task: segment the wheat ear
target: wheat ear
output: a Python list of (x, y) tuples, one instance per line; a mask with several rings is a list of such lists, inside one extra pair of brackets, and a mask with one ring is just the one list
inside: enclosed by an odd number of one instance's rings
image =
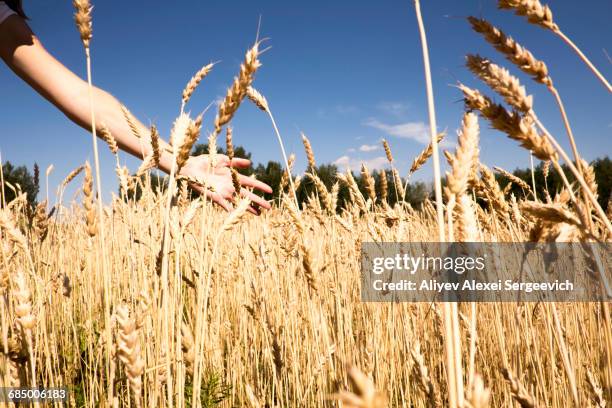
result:
[(524, 85), (523, 87), (517, 78), (510, 74), (508, 70), (493, 63), (477, 55), (468, 54), (466, 58), (467, 59), (466, 66), (478, 77), (504, 98), (507, 103), (519, 111), (525, 113), (531, 112), (533, 107), (533, 99), (531, 95), (527, 95)]
[(220, 134), (222, 127), (230, 121), (240, 105), (253, 81), (255, 73), (261, 64), (258, 58), (259, 54), (259, 43), (256, 43), (252, 48), (247, 51), (245, 58), (240, 67), (239, 75), (234, 80), (233, 84), (228, 90), (226, 95), (219, 107), (218, 112), (214, 124), (215, 128), (214, 133), (216, 135)]
[(35, 388), (36, 386), (36, 379), (35, 366), (36, 358), (34, 354), (33, 341), (34, 340), (33, 331), (36, 325), (36, 319), (32, 312), (31, 293), (28, 287), (25, 276), (21, 270), (14, 277), (15, 289), (13, 295), (16, 301), (15, 309), (15, 313), (17, 317), (17, 322), (22, 330), (26, 341), (31, 367), (31, 386)]
[(502, 368), (502, 373), (504, 377), (508, 382), (510, 386), (512, 393), (513, 398), (517, 401), (522, 408), (539, 408), (535, 401), (535, 398), (531, 395), (518, 378), (516, 378), (510, 370), (506, 368)]
[(316, 163), (314, 154), (311, 143), (304, 133), (302, 133), (302, 140), (307, 157), (309, 170), (313, 172), (316, 170)]
[(76, 168), (69, 173), (63, 181), (62, 180), (61, 186), (64, 187), (67, 185), (75, 178), (85, 169), (85, 165), (81, 165)]
[(386, 171), (382, 168), (379, 172), (380, 178), (380, 182), (381, 200), (384, 204), (387, 202), (388, 194), (388, 183)]
[(517, 15), (523, 16), (527, 17), (528, 21), (533, 24), (537, 25), (550, 30), (563, 40), (579, 57), (602, 83), (607, 88), (608, 92), (612, 92), (612, 86), (601, 73), (571, 39), (564, 34), (559, 27), (553, 20), (552, 12), (548, 5), (544, 5), (538, 0), (498, 0), (498, 7), (502, 9), (514, 10)]
[[(415, 158), (413, 161), (409, 171), (409, 175), (411, 175), (420, 169), (428, 160), (432, 156), (433, 152), (433, 144), (430, 142)], [(439, 133), (437, 136), (437, 142), (440, 143), (443, 139), (445, 135), (444, 133)]]
[(534, 57), (532, 53), (498, 28), (489, 23), (487, 20), (469, 16), (468, 20), (474, 30), (482, 35), (486, 41), (524, 72), (532, 77), (536, 81), (549, 87), (553, 86), (553, 82), (549, 75), (547, 65), (542, 61)]
[[(227, 126), (226, 131), (226, 147), (227, 155), (231, 163), (234, 158), (233, 137), (233, 130), (231, 126)], [(231, 167), (230, 168), (233, 186), (236, 194), (240, 194), (241, 190), (241, 186), (239, 176), (239, 174), (235, 168)]]
[(87, 231), (90, 237), (96, 236), (98, 230), (97, 225), (96, 211), (95, 210), (93, 200), (94, 202), (93, 191), (93, 179), (89, 162), (86, 162), (85, 167), (85, 174), (83, 186), (83, 190), (84, 196), (83, 203), (86, 213), (86, 219)]
[(265, 97), (259, 92), (254, 88), (250, 85), (247, 89), (247, 97), (261, 110), (265, 112), (269, 112), (269, 106), (267, 101)]
[(374, 203), (376, 199), (376, 195), (375, 186), (374, 180), (365, 164), (361, 164), (361, 173), (369, 199)]
[(459, 87), (464, 95), (464, 100), (467, 108), (479, 111), (480, 114), (489, 121), (492, 127), (505, 133), (512, 139), (518, 141), (523, 147), (532, 152), (535, 156), (541, 160), (550, 160), (557, 157), (555, 150), (547, 138), (541, 137), (533, 127), (530, 119), (522, 117), (518, 112), (509, 112), (502, 106), (495, 103), (477, 90), (471, 89), (460, 83)]
[(517, 185), (528, 193), (532, 194), (533, 196), (533, 191), (531, 187), (523, 180), (511, 173), (507, 171), (502, 168), (495, 166), (494, 165), (493, 169), (500, 174), (505, 177), (511, 182)]
[(479, 140), (479, 127), (477, 115), (468, 112), (464, 115), (460, 132), (458, 138), (458, 146), (454, 158), (451, 163), (451, 171), (447, 174), (448, 188), (451, 193), (458, 196), (464, 193), (467, 188), (470, 173), (474, 160), (477, 160), (479, 152), (478, 146)]
[(27, 241), (25, 237), (20, 230), (16, 225), (14, 220), (9, 210), (5, 209), (0, 211), (0, 230), (7, 234), (9, 240), (15, 245), (20, 248), (26, 255), (29, 251)]
[(114, 155), (117, 155), (119, 148), (117, 144), (116, 140), (106, 125), (102, 123), (100, 126), (99, 132), (100, 136), (107, 144), (109, 148)]
[(91, 15), (92, 7), (89, 0), (73, 0), (73, 5), (76, 10), (74, 16), (75, 21), (80, 34), (81, 40), (85, 48), (89, 48), (92, 37), (92, 17)]
[(321, 179), (314, 173), (306, 173), (306, 176), (312, 180), (314, 184), (318, 194), (322, 201), (325, 207), (330, 214), (335, 214), (335, 206), (333, 203), (332, 197), (329, 192), (327, 188)]
[(389, 162), (389, 163), (393, 163), (393, 157), (391, 149), (389, 144), (386, 139), (382, 139), (382, 142), (386, 157)]
[(141, 354), (141, 348), (139, 338), (139, 331), (135, 319), (129, 315), (129, 311), (126, 305), (122, 305), (118, 307), (116, 312), (117, 322), (119, 326), (117, 348), (119, 358), (123, 363), (125, 367), (125, 371), (136, 407), (141, 407), (142, 378), (145, 364)]
[(209, 63), (201, 68), (198, 72), (197, 71), (187, 84), (182, 93), (182, 99), (181, 112), (183, 112), (185, 107), (192, 95), (195, 90), (203, 79), (210, 73), (215, 63)]
[(185, 133), (185, 137), (180, 146), (176, 158), (177, 164), (176, 173), (178, 174), (185, 164), (189, 158), (192, 147), (199, 138), (202, 126), (203, 116), (201, 113), (195, 120), (189, 120), (189, 122)]
[(332, 395), (331, 398), (342, 402), (342, 406), (348, 408), (386, 408), (388, 405), (387, 397), (383, 392), (377, 391), (374, 384), (371, 379), (362, 372), (357, 367), (349, 367), (347, 370), (348, 377), (354, 391), (353, 392), (342, 390)]

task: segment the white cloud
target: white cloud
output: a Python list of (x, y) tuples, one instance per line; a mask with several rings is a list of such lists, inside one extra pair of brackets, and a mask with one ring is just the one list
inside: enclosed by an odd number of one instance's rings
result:
[(350, 153), (357, 151), (356, 150), (355, 148), (354, 148), (350, 148), (346, 150)]
[[(421, 144), (426, 145), (430, 142), (429, 126), (422, 122), (406, 122), (393, 125), (384, 123), (374, 118), (369, 118), (362, 124), (377, 129), (389, 135), (401, 138), (413, 140)], [(449, 142), (447, 137), (440, 144), (441, 147), (446, 148), (453, 147), (455, 143)]]
[(379, 110), (387, 114), (397, 117), (399, 117), (406, 113), (409, 109), (409, 105), (404, 103), (400, 102), (385, 101), (380, 103), (376, 106)]
[(345, 155), (344, 155), (335, 160), (333, 163), (335, 165), (342, 169), (344, 169), (348, 167), (350, 163), (351, 160), (349, 156)]
[(370, 145), (364, 144), (359, 147), (359, 151), (364, 152), (370, 152), (375, 151), (380, 149), (380, 146), (378, 145)]
[(362, 160), (348, 156), (349, 155), (344, 155), (335, 160), (333, 163), (342, 171), (346, 170), (347, 168), (356, 171), (360, 171), (362, 163), (366, 165), (370, 171), (376, 170), (386, 167), (384, 166), (388, 163), (386, 157), (382, 156), (376, 157), (370, 159)]
[(418, 142), (422, 144), (427, 144), (430, 139), (428, 133), (428, 126), (423, 122), (407, 122), (394, 125), (387, 124), (373, 118), (369, 118), (364, 123), (364, 125), (374, 128), (396, 137), (410, 139)]

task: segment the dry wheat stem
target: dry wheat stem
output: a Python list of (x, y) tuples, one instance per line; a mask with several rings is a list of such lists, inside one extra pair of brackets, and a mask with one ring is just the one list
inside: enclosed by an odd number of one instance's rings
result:
[[(430, 134), (433, 151), (434, 178), (439, 242), (445, 242), (444, 221), (440, 166), (436, 128), (435, 108), (429, 60), (429, 54), (424, 26), (422, 19), (419, 0), (414, 0), (414, 4), (421, 41), (427, 93)], [(450, 408), (456, 408), (463, 406), (463, 388), (460, 343), (458, 328), (458, 315), (456, 305), (445, 302), (444, 307), (445, 336), (444, 338), (446, 354), (449, 401)]]

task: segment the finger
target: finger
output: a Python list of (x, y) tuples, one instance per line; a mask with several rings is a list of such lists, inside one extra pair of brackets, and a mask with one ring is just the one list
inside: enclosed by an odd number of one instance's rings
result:
[(261, 197), (253, 193), (248, 190), (243, 188), (241, 191), (241, 196), (247, 198), (248, 198), (254, 203), (265, 209), (270, 209), (271, 207), (270, 203)]
[(233, 158), (230, 165), (235, 168), (248, 168), (251, 162), (250, 160), (241, 158)]
[(233, 208), (232, 207), (231, 203), (218, 193), (210, 191), (207, 191), (206, 194), (213, 202), (217, 204), (221, 207), (228, 212), (231, 212)]
[(253, 214), (257, 216), (258, 216), (262, 213), (261, 212), (259, 209), (252, 206), (249, 206), (246, 210)]
[(268, 185), (256, 179), (242, 175), (240, 175), (239, 180), (241, 185), (247, 187), (252, 187), (259, 190), (267, 193), (271, 193), (273, 192), (272, 188)]

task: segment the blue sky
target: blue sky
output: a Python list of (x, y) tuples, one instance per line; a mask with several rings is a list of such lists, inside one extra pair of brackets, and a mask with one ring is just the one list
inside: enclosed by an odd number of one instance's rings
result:
[[(281, 1), (236, 2), (183, 0), (172, 2), (154, 0), (114, 1), (94, 1), (94, 38), (92, 45), (94, 83), (121, 99), (144, 123), (155, 122), (166, 136), (179, 109), (181, 91), (192, 74), (209, 61), (221, 61), (196, 92), (188, 106), (195, 114), (225, 93), (248, 47), (254, 42), (259, 16), (263, 17), (261, 34), (272, 48), (261, 57), (263, 63), (254, 85), (267, 97), (289, 151), (297, 153), (299, 171), (306, 166), (299, 134), (303, 131), (311, 139), (318, 162), (335, 162), (356, 166), (363, 160), (373, 168), (385, 165), (379, 139), (388, 138), (402, 173), (422, 148), (427, 129), (427, 114), (420, 44), (411, 0), (357, 1), (347, 0), (295, 2)], [(458, 81), (485, 89), (463, 68), (464, 55), (469, 52), (491, 57), (494, 61), (508, 65), (477, 35), (471, 31), (464, 17), (471, 15), (482, 16), (495, 23), (545, 61), (564, 100), (583, 156), (589, 160), (612, 153), (612, 98), (569, 48), (551, 33), (533, 25), (507, 11), (497, 10), (495, 0), (424, 1), (422, 7), (429, 41), (439, 129), (448, 131), (449, 140), (454, 142), (462, 111), (461, 95), (453, 85)], [(0, 149), (3, 159), (31, 167), (36, 160), (43, 170), (50, 164), (56, 166), (49, 179), (53, 190), (71, 169), (92, 157), (91, 138), (14, 76), (4, 65), (0, 65)], [(591, 0), (588, 7), (573, 1), (550, 1), (556, 22), (583, 50), (608, 79), (612, 79), (612, 66), (603, 49), (612, 55), (612, 30), (609, 24), (612, 7), (610, 0)], [(82, 76), (85, 69), (83, 51), (72, 18), (71, 2), (64, 0), (24, 1), (34, 31), (54, 56)], [(255, 161), (281, 160), (278, 146), (267, 117), (250, 104), (243, 104), (234, 121), (234, 142), (248, 148)], [(481, 161), (509, 169), (528, 166), (528, 153), (481, 121)], [(565, 134), (552, 98), (543, 88), (510, 67), (534, 96), (536, 112), (547, 126), (567, 146)], [(112, 155), (102, 145), (103, 189), (116, 191)], [(414, 178), (427, 181), (432, 178), (429, 165)], [(122, 158), (133, 171), (138, 167), (137, 161), (124, 154)], [(210, 130), (215, 115), (212, 110), (204, 120)]]

